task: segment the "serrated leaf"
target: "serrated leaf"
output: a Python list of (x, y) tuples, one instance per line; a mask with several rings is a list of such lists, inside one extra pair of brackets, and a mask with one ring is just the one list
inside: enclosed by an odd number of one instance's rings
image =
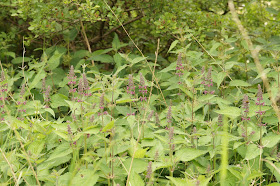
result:
[(116, 51), (119, 49), (121, 44), (117, 34), (115, 32), (114, 34), (114, 38), (112, 44), (112, 48)]
[(166, 177), (172, 181), (172, 183), (173, 183), (177, 186), (196, 186), (194, 185), (196, 184), (191, 181), (187, 179), (180, 178), (176, 178), (168, 176)]
[(48, 61), (47, 63), (48, 65), (48, 69), (51, 70), (52, 70), (58, 67), (60, 63), (61, 58), (64, 54), (64, 52), (60, 51), (59, 53), (59, 49), (58, 51), (57, 49)]
[(271, 68), (267, 68), (265, 69), (260, 73), (258, 75), (254, 80), (258, 79), (259, 78), (263, 75), (264, 75), (268, 74), (271, 70)]
[(73, 152), (72, 148), (71, 148), (69, 143), (64, 143), (62, 144), (57, 147), (56, 148), (54, 151), (47, 160), (48, 161), (58, 158), (63, 157)]
[(117, 105), (118, 104), (123, 103), (134, 102), (132, 101), (137, 101), (137, 99), (126, 98), (122, 98), (118, 100), (116, 100)]
[[(147, 170), (148, 163), (142, 159), (134, 159), (133, 162), (132, 166), (132, 170), (139, 174), (140, 173), (141, 173)], [(129, 158), (125, 160), (124, 163), (123, 163), (127, 170), (129, 170), (129, 169), (131, 162), (131, 158)]]
[(168, 51), (168, 53), (176, 46), (179, 41), (180, 40), (176, 40), (172, 42)]
[(220, 72), (219, 72), (214, 80), (214, 77), (213, 79), (215, 83), (216, 83), (218, 88), (219, 88), (220, 85), (224, 79), (227, 75), (226, 72), (222, 72), (224, 71)]
[(44, 77), (45, 79), (46, 74), (45, 73), (44, 68), (41, 68), (39, 72), (37, 73), (32, 82), (29, 86), (30, 90), (34, 88)]
[(102, 130), (102, 132), (106, 132), (114, 127), (114, 120), (113, 120), (107, 124)]
[(88, 59), (89, 60), (99, 61), (103, 63), (110, 63), (114, 62), (113, 56), (112, 58), (110, 55), (106, 54), (100, 54), (102, 55), (93, 56)]
[(54, 111), (50, 108), (45, 108), (45, 111), (49, 112), (54, 118), (55, 116), (55, 115)]
[(240, 116), (241, 112), (241, 110), (239, 108), (235, 107), (230, 107), (226, 106), (226, 107), (221, 108), (221, 110), (216, 110), (215, 112), (219, 114), (225, 115), (229, 117), (234, 118)]
[(61, 106), (67, 106), (68, 108), (68, 105), (66, 101), (67, 99), (68, 101), (68, 97), (62, 94), (55, 94), (51, 96), (51, 104), (50, 104), (52, 108), (57, 108)]
[(65, 133), (58, 131), (54, 130), (53, 132), (62, 138), (67, 141), (71, 141), (70, 140), (69, 136)]
[(256, 158), (256, 157), (261, 155), (263, 151), (261, 147), (260, 149), (257, 145), (253, 144), (249, 144), (251, 145), (248, 145), (245, 157), (246, 160), (250, 160)]
[(274, 134), (269, 134), (263, 138), (262, 143), (264, 146), (265, 147), (270, 148), (274, 147), (279, 143), (280, 139), (280, 135)]
[(198, 157), (207, 153), (209, 151), (204, 150), (200, 150), (191, 148), (186, 148), (182, 149), (178, 151), (177, 151), (175, 155), (178, 160), (185, 161), (190, 161)]
[(31, 61), (31, 58), (27, 57), (22, 58), (24, 57), (16, 57), (18, 58), (14, 58), (11, 62), (14, 64), (21, 64), (24, 60), (24, 62), (28, 62)]
[(32, 152), (30, 153), (33, 154), (39, 155), (43, 149), (45, 144), (45, 141), (43, 140), (35, 140), (37, 141), (33, 141), (28, 147), (28, 151)]
[(167, 67), (160, 71), (160, 73), (168, 72), (172, 70), (176, 70), (176, 67), (177, 63), (175, 62), (173, 63), (172, 63)]
[(242, 80), (232, 80), (229, 85), (230, 86), (251, 86), (251, 84), (246, 82)]
[(138, 57), (134, 58), (131, 62), (133, 64), (135, 64), (140, 62), (146, 59), (146, 57)]
[(143, 180), (139, 174), (138, 174), (134, 171), (132, 171), (131, 174), (130, 181), (129, 181), (131, 185), (136, 186), (144, 186), (145, 184)]

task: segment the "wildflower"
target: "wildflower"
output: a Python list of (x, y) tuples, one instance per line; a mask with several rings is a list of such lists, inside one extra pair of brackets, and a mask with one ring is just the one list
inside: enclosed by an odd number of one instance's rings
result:
[[(183, 54), (179, 53), (177, 61), (176, 70), (175, 76), (176, 75), (180, 78), (182, 75), (183, 77), (183, 72), (184, 68), (182, 62), (182, 55)], [(178, 84), (182, 84), (183, 83), (179, 80)]]
[(42, 81), (42, 85), (41, 92), (44, 93), (45, 93), (46, 89), (46, 85), (45, 78), (43, 78)]
[(133, 81), (133, 77), (130, 73), (129, 76), (127, 89), (127, 93), (131, 95), (134, 95), (135, 93), (135, 87)]
[(247, 95), (245, 93), (243, 100), (243, 106), (241, 107), (245, 110), (242, 112), (244, 112), (242, 116), (242, 121), (250, 120), (249, 116), (248, 118), (249, 106), (249, 99)]
[(81, 95), (83, 95), (84, 88), (83, 79), (80, 79), (78, 85), (78, 93)]
[(156, 124), (160, 125), (160, 121), (158, 113), (155, 113), (155, 116)]
[(71, 128), (69, 124), (67, 126), (67, 131), (70, 136), (73, 134), (71, 130)]
[(145, 84), (145, 80), (141, 72), (140, 74), (140, 79), (139, 92), (143, 95), (140, 96), (140, 100), (143, 101), (143, 100), (146, 101), (147, 99), (145, 95), (146, 93), (147, 95), (147, 86)]
[(213, 81), (211, 76), (212, 72), (212, 67), (209, 68), (206, 76), (205, 71), (205, 67), (202, 68), (202, 73), (203, 75), (201, 79), (202, 79), (202, 80), (201, 84), (208, 88), (208, 90), (204, 90), (203, 93), (206, 94), (213, 94), (216, 92), (214, 91), (210, 91), (210, 87), (214, 86), (213, 85)]
[(167, 116), (166, 116), (168, 124), (169, 123), (173, 122), (172, 121), (172, 107), (170, 106), (172, 106), (171, 102), (168, 108)]
[(147, 170), (146, 178), (150, 179), (151, 178), (152, 170), (152, 161), (149, 161), (148, 165)]
[(20, 90), (21, 99), (25, 93), (25, 83), (23, 83), (23, 85), (21, 87), (21, 92)]
[(222, 114), (219, 114), (218, 117), (218, 126), (223, 126), (223, 118)]
[(104, 93), (102, 93), (100, 97), (100, 102), (99, 107), (101, 110), (104, 109)]
[(73, 65), (71, 65), (70, 70), (68, 76), (67, 76), (69, 80), (68, 85), (75, 85), (76, 84), (76, 80), (77, 76), (76, 78)]
[(49, 85), (45, 92), (45, 96), (46, 108), (49, 108), (48, 104), (50, 100), (50, 92), (51, 88)]
[(149, 122), (152, 117), (154, 113), (153, 109), (148, 116), (147, 119)]

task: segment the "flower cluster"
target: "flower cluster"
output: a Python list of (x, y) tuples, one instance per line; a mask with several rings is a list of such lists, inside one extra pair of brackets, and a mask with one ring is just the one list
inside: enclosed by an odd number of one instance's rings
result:
[(133, 77), (132, 74), (129, 74), (129, 76), (127, 88), (127, 93), (131, 95), (131, 96), (135, 95), (135, 86), (133, 81)]
[(71, 65), (70, 70), (68, 76), (67, 76), (69, 80), (68, 85), (75, 85), (76, 84), (76, 80), (77, 76), (76, 78), (73, 65)]
[[(3, 102), (0, 104), (0, 108), (4, 108), (4, 104), (3, 101), (6, 100), (7, 100), (7, 99), (6, 95), (5, 95), (8, 89), (8, 84), (6, 83), (2, 85), (0, 85), (0, 95), (1, 93), (0, 100)], [(4, 71), (1, 71), (1, 82), (4, 82), (5, 80), (5, 76)], [(1, 116), (0, 119), (0, 121), (4, 121), (4, 117)], [(2, 109), (1, 114), (3, 114), (6, 112), (3, 110)]]
[[(177, 61), (176, 70), (175, 76), (176, 75), (180, 78), (182, 75), (183, 77), (183, 72), (184, 68), (182, 62), (182, 55), (183, 54), (179, 53)], [(182, 84), (183, 83), (179, 80), (178, 84)]]
[(243, 113), (241, 119), (242, 117), (242, 121), (246, 121), (251, 119), (248, 117), (249, 107), (249, 99), (247, 95), (245, 94), (242, 102), (243, 102), (242, 108), (244, 109)]
[(45, 108), (49, 108), (50, 96), (51, 86), (48, 86), (48, 87), (44, 93), (45, 95), (45, 97), (44, 97), (46, 105)]
[(147, 95), (147, 86), (145, 84), (145, 80), (141, 72), (140, 75), (140, 80), (139, 91), (142, 95), (140, 97), (141, 102), (142, 101), (146, 101), (147, 99), (145, 95), (146, 93)]
[(213, 81), (211, 76), (212, 74), (212, 67), (209, 68), (207, 74), (207, 76), (205, 72), (205, 67), (203, 67), (202, 70), (202, 75), (203, 73), (202, 80), (201, 84), (205, 86), (207, 89), (208, 87), (208, 90), (204, 90), (204, 92), (202, 93), (207, 94), (214, 94), (215, 91), (210, 91), (210, 87), (214, 86), (213, 85)]
[(171, 125), (172, 119), (172, 105), (171, 102), (168, 108), (167, 117), (166, 115), (167, 120), (167, 124), (168, 122), (170, 126)]

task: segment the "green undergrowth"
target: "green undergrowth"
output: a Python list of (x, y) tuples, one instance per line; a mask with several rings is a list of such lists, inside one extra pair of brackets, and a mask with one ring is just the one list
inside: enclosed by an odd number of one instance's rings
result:
[[(270, 97), (264, 88), (253, 61), (240, 62), (235, 56), (246, 48), (234, 44), (239, 38), (227, 38), (227, 44), (213, 42), (209, 52), (218, 60), (212, 61), (201, 52), (187, 49), (191, 47), (178, 40), (173, 42), (168, 52), (174, 56), (168, 66), (162, 66), (168, 62), (160, 56), (150, 55), (144, 57), (133, 54), (120, 53), (119, 49), (127, 45), (120, 42), (116, 35), (111, 48), (90, 53), (82, 49), (72, 53), (63, 47), (52, 47), (45, 50), (40, 59), (25, 57), (14, 58), (9, 65), (3, 64), (1, 76), (1, 109), (0, 142), (1, 149), (0, 164), (0, 185), (133, 185), (174, 185), (178, 186), (193, 185), (279, 185), (280, 179), (279, 122), (271, 103)], [(279, 88), (279, 70), (276, 59), (271, 57), (267, 53), (262, 55), (261, 62), (269, 79), (273, 98), (277, 97)], [(104, 63), (108, 63), (110, 70), (103, 68)], [(91, 64), (95, 60), (95, 67)]]

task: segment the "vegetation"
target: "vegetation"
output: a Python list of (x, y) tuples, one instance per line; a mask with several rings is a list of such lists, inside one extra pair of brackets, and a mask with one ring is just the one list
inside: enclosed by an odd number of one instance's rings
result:
[(144, 0), (120, 1), (94, 0), (65, 0), (61, 1), (43, 0), (1, 0), (0, 5), (0, 63), (1, 69), (0, 90), (0, 181), (1, 185), (121, 185), (174, 185), (178, 186), (193, 185), (280, 185), (280, 114), (278, 105), (280, 101), (280, 76), (279, 57), (280, 46), (279, 27), (280, 15), (279, 2), (271, 0), (234, 1), (220, 0), (209, 1), (199, 0)]

